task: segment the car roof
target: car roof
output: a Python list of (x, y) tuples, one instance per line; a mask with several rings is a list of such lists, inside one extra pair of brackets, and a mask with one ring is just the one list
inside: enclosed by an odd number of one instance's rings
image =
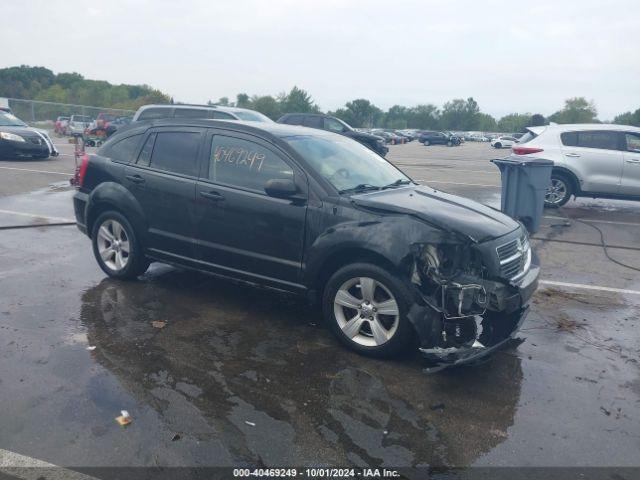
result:
[(212, 105), (186, 104), (147, 104), (147, 105), (140, 106), (138, 110), (141, 111), (152, 108), (184, 108), (206, 110), (214, 110), (230, 112), (239, 112), (243, 111), (254, 112), (255, 110), (239, 107), (232, 106)]
[(537, 135), (539, 135), (548, 129), (551, 131), (561, 132), (574, 131), (592, 131), (623, 130), (636, 132), (640, 132), (640, 128), (626, 125), (610, 124), (599, 124), (552, 124), (543, 126), (527, 127), (528, 130)]
[[(233, 130), (240, 132), (269, 134), (275, 137), (283, 137), (299, 135), (308, 135), (330, 137), (341, 136), (335, 133), (318, 129), (295, 125), (283, 124), (274, 122), (232, 121), (216, 119), (166, 118), (144, 122), (146, 128), (153, 127), (176, 126), (194, 126), (208, 128), (212, 128), (216, 127)], [(132, 123), (130, 128), (120, 130), (123, 132), (140, 128), (139, 124)]]

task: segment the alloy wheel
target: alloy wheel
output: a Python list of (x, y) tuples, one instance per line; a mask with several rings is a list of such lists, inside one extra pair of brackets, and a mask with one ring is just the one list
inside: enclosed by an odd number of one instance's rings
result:
[(98, 230), (97, 241), (98, 251), (103, 262), (110, 269), (117, 272), (123, 270), (127, 265), (130, 255), (130, 245), (129, 238), (123, 226), (117, 221), (113, 219), (106, 219), (100, 226)]
[(350, 279), (343, 283), (336, 293), (334, 300), (334, 312), (338, 325), (344, 334), (352, 341), (360, 345), (370, 347), (380, 346), (391, 340), (398, 328), (400, 312), (397, 301), (389, 289), (380, 282), (372, 278), (366, 277), (357, 277)]
[(547, 204), (554, 205), (561, 203), (567, 194), (567, 187), (566, 183), (562, 180), (558, 178), (552, 178), (551, 183), (546, 192), (545, 197), (545, 201)]

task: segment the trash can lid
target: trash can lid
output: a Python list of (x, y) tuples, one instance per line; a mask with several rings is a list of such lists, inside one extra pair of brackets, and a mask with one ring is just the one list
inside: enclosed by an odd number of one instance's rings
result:
[(498, 159), (492, 159), (491, 162), (497, 165), (507, 165), (520, 166), (518, 165), (527, 166), (550, 166), (554, 164), (554, 162), (550, 160), (534, 157), (527, 157), (511, 156), (507, 157)]

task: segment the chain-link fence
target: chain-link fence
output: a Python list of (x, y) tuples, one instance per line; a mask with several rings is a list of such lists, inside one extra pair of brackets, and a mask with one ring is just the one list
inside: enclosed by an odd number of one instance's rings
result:
[(91, 106), (59, 103), (40, 101), (8, 98), (8, 105), (16, 116), (28, 124), (35, 125), (45, 128), (52, 128), (56, 120), (59, 116), (83, 115), (95, 119), (99, 113), (111, 114), (117, 117), (122, 116), (132, 116), (135, 112), (131, 110), (107, 108)]

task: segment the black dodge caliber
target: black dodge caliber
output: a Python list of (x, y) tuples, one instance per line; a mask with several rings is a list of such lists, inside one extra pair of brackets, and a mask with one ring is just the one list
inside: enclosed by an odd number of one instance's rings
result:
[(154, 260), (305, 295), (321, 307), (328, 325), (342, 343), (361, 354), (386, 357), (416, 347), (431, 360), (442, 366), (472, 362), (507, 343), (521, 326), (540, 271), (534, 263), (526, 231), (520, 224), (492, 208), (417, 184), (370, 149), (342, 135), (304, 127), (276, 124), (170, 119), (121, 128), (95, 155), (84, 156), (76, 175), (78, 190), (73, 199), (78, 227), (91, 238), (96, 259), (106, 274), (116, 278), (135, 278), (143, 273)]

